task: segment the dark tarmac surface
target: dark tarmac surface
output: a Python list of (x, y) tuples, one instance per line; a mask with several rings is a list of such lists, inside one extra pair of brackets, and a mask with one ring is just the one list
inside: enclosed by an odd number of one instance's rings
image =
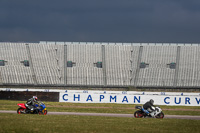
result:
[[(133, 114), (120, 114), (104, 113), (88, 113), (72, 112), (48, 112), (47, 116), (48, 115), (74, 115), (89, 116), (98, 116), (113, 117), (132, 117), (134, 118)], [(200, 120), (200, 116), (196, 116), (180, 115), (165, 115), (164, 119), (165, 118), (178, 119), (189, 119), (196, 120)], [(0, 113), (17, 113), (17, 111), (12, 111), (0, 110)]]

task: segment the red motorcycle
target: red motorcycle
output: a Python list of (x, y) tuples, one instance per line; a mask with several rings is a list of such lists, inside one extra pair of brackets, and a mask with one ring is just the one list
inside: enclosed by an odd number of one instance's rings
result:
[(17, 113), (20, 114), (41, 114), (46, 115), (47, 113), (46, 107), (45, 107), (44, 103), (40, 102), (37, 102), (35, 105), (34, 109), (32, 110), (28, 109), (24, 103), (21, 103), (17, 104), (20, 108), (17, 109)]

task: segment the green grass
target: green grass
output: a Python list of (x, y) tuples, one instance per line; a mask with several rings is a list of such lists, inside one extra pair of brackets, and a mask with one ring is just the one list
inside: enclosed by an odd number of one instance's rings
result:
[[(150, 132), (152, 133), (157, 132), (161, 132), (166, 133), (173, 132), (188, 133), (186, 132), (195, 133), (200, 131), (200, 121), (198, 120), (169, 119), (141, 119), (118, 117), (92, 116), (86, 116), (64, 115), (45, 115), (47, 116), (40, 115), (26, 114), (22, 115), (14, 114), (0, 113), (0, 133), (13, 133), (24, 132), (29, 133), (36, 132), (61, 133), (65, 132), (76, 133), (118, 133), (143, 132), (145, 133)], [(53, 112), (53, 111), (62, 112), (81, 112), (104, 113), (114, 113), (133, 114), (135, 105), (125, 104), (96, 104), (74, 103), (70, 103), (48, 102), (43, 102), (47, 105), (47, 110)], [(192, 107), (180, 106), (160, 106), (164, 111), (165, 115), (200, 115), (199, 106)], [(18, 101), (4, 100), (0, 100), (0, 110), (17, 110), (17, 103), (24, 103), (27, 101)], [(187, 109), (199, 109), (197, 111), (185, 110)], [(164, 110), (167, 109), (179, 109), (175, 111), (173, 110)]]
[(146, 133), (147, 132), (161, 132), (166, 133), (173, 132), (188, 133), (186, 132), (195, 133), (200, 131), (200, 120), (192, 120), (170, 119), (142, 119), (128, 118), (114, 117), (92, 116), (84, 116), (62, 115), (48, 115), (44, 116), (40, 115), (32, 115), (4, 114), (0, 114), (0, 132), (3, 133), (11, 133), (9, 132), (16, 133), (23, 132), (30, 133), (34, 132), (57, 133), (63, 132), (78, 133), (122, 133), (138, 132), (138, 133), (142, 132)]

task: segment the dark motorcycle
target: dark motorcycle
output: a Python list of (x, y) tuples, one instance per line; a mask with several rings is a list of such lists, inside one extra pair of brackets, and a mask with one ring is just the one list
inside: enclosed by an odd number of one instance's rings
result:
[(156, 117), (154, 118), (162, 118), (160, 119), (164, 118), (164, 113), (163, 113), (161, 108), (159, 107), (155, 107), (155, 111), (151, 112), (151, 113), (147, 113), (146, 110), (144, 110), (142, 106), (136, 106), (135, 109), (139, 109), (134, 113), (134, 117), (136, 118), (140, 118), (144, 117), (144, 118), (148, 117), (152, 117), (151, 114), (152, 114)]

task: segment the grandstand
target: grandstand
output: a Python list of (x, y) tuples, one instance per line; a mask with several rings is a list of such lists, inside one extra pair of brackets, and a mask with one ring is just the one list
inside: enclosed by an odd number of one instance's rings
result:
[(20, 43), (0, 42), (0, 86), (10, 85), (39, 86), (76, 86), (80, 87), (84, 86), (93, 87), (91, 86), (100, 87), (141, 87), (180, 88), (200, 88), (200, 67), (199, 69), (200, 61), (200, 49), (199, 44), (151, 43), (111, 43), (89, 42), (47, 42), (43, 41), (38, 43)]

